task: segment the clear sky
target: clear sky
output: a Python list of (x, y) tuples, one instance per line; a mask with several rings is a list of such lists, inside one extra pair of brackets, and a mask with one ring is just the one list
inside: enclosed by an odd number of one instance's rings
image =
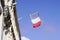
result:
[[(16, 0), (17, 4), (16, 3), (17, 14), (18, 18), (22, 20), (17, 21), (19, 22), (20, 32), (21, 30), (21, 36), (25, 36), (29, 38), (31, 40), (60, 40), (60, 0)], [(31, 14), (35, 12), (36, 11), (38, 11), (40, 16), (38, 17), (40, 17), (42, 21), (42, 25), (41, 26), (37, 28), (33, 28), (30, 18), (29, 14)]]

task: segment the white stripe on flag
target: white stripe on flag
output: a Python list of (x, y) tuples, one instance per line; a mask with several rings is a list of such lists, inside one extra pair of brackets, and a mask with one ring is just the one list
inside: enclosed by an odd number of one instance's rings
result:
[(34, 24), (40, 21), (41, 21), (39, 17), (38, 17), (34, 19), (31, 19), (32, 23)]

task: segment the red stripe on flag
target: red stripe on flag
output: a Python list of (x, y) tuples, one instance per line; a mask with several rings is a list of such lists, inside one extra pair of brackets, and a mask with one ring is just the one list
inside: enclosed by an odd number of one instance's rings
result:
[(40, 26), (42, 22), (40, 21), (34, 24), (33, 25), (34, 28), (36, 28)]

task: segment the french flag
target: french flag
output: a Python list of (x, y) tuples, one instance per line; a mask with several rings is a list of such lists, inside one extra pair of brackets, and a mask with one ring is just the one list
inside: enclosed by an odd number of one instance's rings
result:
[(42, 22), (40, 18), (38, 13), (34, 13), (30, 15), (31, 21), (34, 28), (36, 28), (40, 26)]

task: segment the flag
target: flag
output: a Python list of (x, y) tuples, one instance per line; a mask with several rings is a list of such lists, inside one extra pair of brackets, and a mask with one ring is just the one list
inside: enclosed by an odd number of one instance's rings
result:
[(31, 21), (34, 28), (36, 28), (40, 26), (42, 22), (39, 16), (38, 12), (34, 12), (36, 13), (30, 14)]

